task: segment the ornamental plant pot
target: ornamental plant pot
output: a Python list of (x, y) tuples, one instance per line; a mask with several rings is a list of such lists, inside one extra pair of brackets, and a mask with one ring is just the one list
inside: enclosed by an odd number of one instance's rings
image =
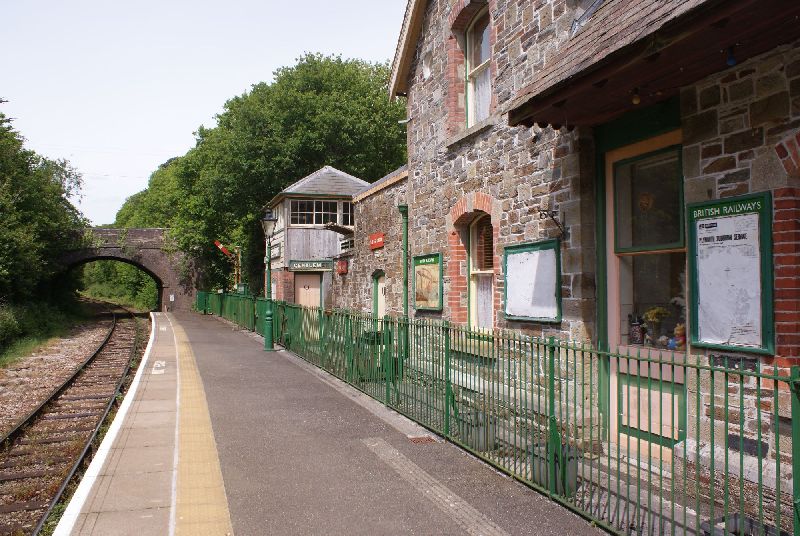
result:
[[(556, 456), (556, 493), (561, 496), (569, 498), (575, 494), (578, 486), (577, 482), (578, 464), (581, 453), (575, 446), (561, 444), (561, 457)], [(531, 451), (532, 475), (534, 483), (545, 489), (549, 489), (549, 482), (548, 444), (539, 443), (534, 445)], [(563, 460), (565, 466), (562, 471), (561, 463)]]
[(747, 516), (742, 516), (738, 512), (725, 517), (725, 516), (718, 518), (712, 522), (709, 520), (703, 522), (700, 527), (704, 536), (753, 536), (757, 535), (762, 536), (791, 536), (789, 532), (777, 529), (776, 527), (759, 523), (759, 521)]

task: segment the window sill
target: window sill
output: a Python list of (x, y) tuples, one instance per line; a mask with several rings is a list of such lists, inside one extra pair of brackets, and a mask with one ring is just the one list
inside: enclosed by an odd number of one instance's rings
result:
[(497, 122), (499, 116), (493, 115), (486, 119), (470, 127), (464, 131), (446, 140), (445, 144), (448, 149), (452, 149), (457, 145), (474, 137), (494, 127)]

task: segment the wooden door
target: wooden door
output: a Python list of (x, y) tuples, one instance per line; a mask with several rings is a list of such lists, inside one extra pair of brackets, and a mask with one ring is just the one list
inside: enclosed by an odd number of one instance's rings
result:
[(321, 274), (317, 273), (295, 273), (295, 303), (302, 306), (309, 307), (320, 307), (321, 301)]

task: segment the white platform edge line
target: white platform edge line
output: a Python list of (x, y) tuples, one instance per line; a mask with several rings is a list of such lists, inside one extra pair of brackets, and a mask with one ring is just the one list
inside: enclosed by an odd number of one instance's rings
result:
[(178, 345), (174, 327), (170, 318), (166, 315), (167, 321), (169, 322), (173, 337), (173, 342), (175, 349), (176, 389), (176, 414), (173, 459), (171, 490), (170, 512), (168, 532), (169, 536), (174, 536), (176, 531), (177, 515), (177, 497), (178, 471), (180, 448), (180, 405), (181, 399), (180, 395), (181, 391), (180, 376), (180, 358)]
[(156, 313), (151, 312), (151, 332), (146, 349), (139, 367), (126, 395), (123, 400), (115, 417), (81, 481), (69, 502), (52, 536), (67, 536), (72, 533), (79, 516), (94, 485), (104, 465), (134, 399), (147, 364), (155, 338), (156, 324)]

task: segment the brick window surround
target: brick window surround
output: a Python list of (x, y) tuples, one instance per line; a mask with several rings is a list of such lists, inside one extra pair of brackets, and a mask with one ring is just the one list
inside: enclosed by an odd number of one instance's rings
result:
[[(773, 254), (776, 352), (781, 366), (797, 365), (800, 357), (800, 187), (777, 188), (773, 193)], [(800, 184), (800, 132), (799, 130), (775, 145), (774, 149), (790, 180), (788, 184)]]
[[(446, 73), (448, 90), (445, 101), (447, 112), (447, 125), (448, 135), (455, 135), (466, 129), (466, 113), (465, 102), (466, 86), (465, 35), (467, 28), (478, 13), (488, 6), (490, 14), (493, 12), (496, 0), (458, 0), (452, 7), (448, 20), (451, 33), (445, 44), (447, 56), (447, 64)], [(490, 15), (490, 49), (494, 51), (497, 31)], [(496, 62), (492, 61), (489, 68), (492, 81), (496, 78)], [(490, 110), (494, 110), (496, 105), (496, 96), (492, 93)]]
[(446, 261), (446, 276), (449, 283), (446, 287), (447, 305), (451, 315), (450, 320), (456, 323), (468, 324), (469, 278), (467, 271), (467, 247), (470, 224), (478, 217), (485, 213), (491, 217), (493, 230), (494, 256), (493, 260), (495, 281), (493, 298), (495, 325), (497, 325), (497, 318), (502, 306), (502, 287), (498, 284), (501, 268), (499, 237), (499, 221), (502, 213), (500, 203), (490, 195), (480, 192), (471, 192), (460, 199), (451, 209), (447, 217), (448, 247)]

